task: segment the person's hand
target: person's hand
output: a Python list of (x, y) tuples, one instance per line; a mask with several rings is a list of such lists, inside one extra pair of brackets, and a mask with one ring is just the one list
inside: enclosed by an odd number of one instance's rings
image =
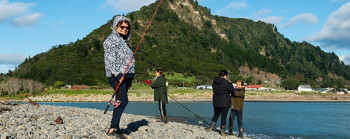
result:
[(144, 81), (149, 85), (151, 84), (151, 81), (149, 80)]
[(119, 80), (120, 84), (124, 79), (124, 77), (121, 77)]

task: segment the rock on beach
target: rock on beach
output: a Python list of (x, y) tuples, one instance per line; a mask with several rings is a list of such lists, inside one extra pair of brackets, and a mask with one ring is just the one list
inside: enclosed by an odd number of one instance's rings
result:
[[(8, 105), (1, 105), (1, 107), (5, 107), (11, 109), (11, 111), (5, 111), (0, 113), (0, 139), (15, 138), (58, 138), (62, 139), (101, 138), (108, 138), (105, 134), (109, 127), (112, 116), (112, 111), (104, 115), (102, 110), (84, 108), (80, 108), (60, 106), (55, 106), (45, 105), (35, 106), (28, 104), (21, 104), (16, 106)], [(220, 133), (214, 131), (210, 132), (206, 132), (203, 126), (199, 126), (171, 121), (167, 124), (162, 123), (158, 118), (150, 116), (134, 115), (124, 113), (122, 116), (120, 126), (126, 138), (145, 139), (152, 138), (152, 139), (175, 138), (187, 138), (191, 139), (196, 138), (200, 139), (225, 138), (239, 138), (234, 136), (221, 137)], [(56, 124), (55, 120), (59, 117), (63, 118), (63, 124)]]

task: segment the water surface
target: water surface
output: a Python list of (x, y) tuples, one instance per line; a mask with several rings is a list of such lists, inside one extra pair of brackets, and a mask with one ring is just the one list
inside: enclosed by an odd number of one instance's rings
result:
[[(350, 103), (319, 103), (297, 102), (244, 102), (243, 125), (246, 130), (246, 135), (250, 137), (263, 138), (311, 138), (309, 139), (318, 138), (350, 138)], [(129, 102), (129, 103), (125, 110), (125, 113), (140, 115), (159, 116), (158, 103), (154, 102)], [(213, 112), (212, 102), (180, 102), (186, 107), (207, 121), (210, 122)], [(167, 103), (167, 112), (168, 116), (182, 118), (193, 124), (198, 124), (199, 119), (197, 118), (190, 112), (175, 102)], [(104, 110), (107, 104), (105, 101), (104, 103), (38, 103), (42, 105), (50, 105), (69, 106), (83, 108), (94, 108)], [(238, 132), (236, 120), (235, 122), (235, 132)], [(110, 111), (114, 110), (110, 106)], [(112, 114), (112, 112), (108, 112), (107, 114)], [(220, 119), (219, 121), (216, 123), (220, 123)], [(218, 127), (221, 125), (215, 125)]]

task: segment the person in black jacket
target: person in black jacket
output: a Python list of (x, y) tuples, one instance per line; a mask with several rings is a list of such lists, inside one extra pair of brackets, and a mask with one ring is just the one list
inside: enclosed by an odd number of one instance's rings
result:
[(221, 70), (219, 74), (219, 77), (214, 79), (212, 86), (213, 88), (213, 99), (214, 115), (212, 119), (210, 127), (207, 129), (205, 130), (210, 131), (214, 128), (219, 116), (221, 115), (221, 125), (220, 127), (222, 136), (226, 136), (225, 130), (226, 126), (226, 120), (229, 109), (231, 106), (231, 95), (233, 96), (235, 93), (235, 89), (232, 84), (232, 83), (227, 80), (227, 78), (228, 72), (225, 70)]

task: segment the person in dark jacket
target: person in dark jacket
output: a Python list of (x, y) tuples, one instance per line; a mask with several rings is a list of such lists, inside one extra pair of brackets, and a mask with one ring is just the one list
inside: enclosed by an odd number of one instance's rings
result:
[(156, 69), (156, 76), (157, 76), (155, 81), (151, 83), (149, 82), (151, 81), (146, 81), (154, 91), (154, 101), (158, 101), (160, 114), (161, 114), (161, 121), (165, 123), (169, 122), (167, 121), (166, 106), (167, 105), (164, 105), (168, 103), (167, 92), (166, 79), (162, 69)]
[(236, 82), (236, 91), (235, 95), (231, 96), (231, 109), (229, 121), (229, 125), (228, 127), (229, 131), (229, 135), (233, 135), (233, 133), (234, 125), (233, 125), (235, 117), (237, 116), (237, 120), (239, 129), (239, 136), (237, 137), (243, 137), (243, 133), (244, 131), (242, 119), (243, 109), (243, 102), (245, 95), (245, 91), (244, 82), (240, 80)]
[(231, 105), (231, 98), (230, 96), (235, 94), (235, 89), (232, 84), (232, 83), (227, 80), (227, 78), (228, 72), (225, 70), (221, 70), (219, 74), (219, 77), (214, 79), (212, 86), (213, 88), (213, 99), (214, 115), (212, 119), (210, 127), (207, 129), (205, 130), (210, 131), (214, 128), (219, 116), (221, 115), (221, 125), (220, 127), (222, 136), (226, 136), (225, 130), (226, 126), (226, 120), (229, 109)]
[[(128, 88), (131, 87), (131, 83), (134, 77), (135, 60), (132, 59), (133, 53), (131, 49), (131, 44), (130, 46), (129, 42), (131, 31), (131, 26), (129, 21), (126, 17), (120, 16), (116, 16), (113, 23), (113, 28), (112, 32), (106, 39), (103, 44), (104, 48), (104, 54), (105, 70), (107, 78), (111, 86), (116, 90), (118, 84), (121, 83), (117, 91), (117, 94), (115, 100), (115, 107), (113, 111), (113, 115), (110, 128), (106, 134), (112, 137), (124, 137), (120, 129), (119, 125), (122, 114), (128, 103), (128, 99), (127, 94)], [(127, 70), (127, 67), (131, 59), (132, 60)], [(126, 70), (126, 74), (123, 78), (123, 75)]]

